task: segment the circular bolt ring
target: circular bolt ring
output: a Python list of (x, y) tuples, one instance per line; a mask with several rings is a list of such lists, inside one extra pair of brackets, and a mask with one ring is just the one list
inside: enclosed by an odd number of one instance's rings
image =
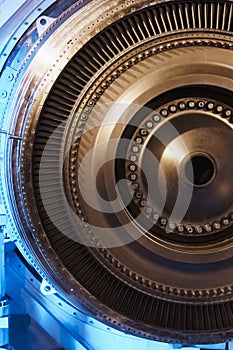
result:
[[(149, 135), (152, 130), (152, 125), (160, 123), (163, 119), (169, 117), (171, 113), (174, 116), (180, 111), (188, 110), (193, 108), (211, 111), (212, 113), (217, 114), (221, 113), (222, 118), (226, 118), (226, 113), (228, 118), (233, 114), (229, 107), (225, 108), (219, 104), (215, 107), (215, 103), (211, 101), (199, 100), (190, 100), (186, 102), (184, 100), (176, 103), (170, 104), (170, 107), (160, 109), (160, 114), (155, 110), (151, 116), (151, 113), (143, 123), (144, 127), (142, 129), (139, 125), (136, 135), (134, 139), (137, 144), (143, 144), (145, 140)], [(203, 225), (186, 225), (185, 227), (181, 224), (179, 225), (175, 223), (170, 224), (168, 218), (162, 217), (159, 218), (152, 208), (153, 223), (160, 226), (162, 228), (168, 224), (170, 229), (174, 232), (184, 235), (209, 234), (222, 229), (223, 226), (228, 226), (233, 219), (225, 218), (221, 219), (222, 224), (217, 222), (211, 224), (207, 223)], [(196, 184), (194, 179), (188, 175), (186, 178), (190, 183), (196, 187), (202, 187), (206, 186), (212, 182), (216, 174), (217, 168), (216, 163), (210, 155), (198, 152), (191, 155), (191, 161), (202, 161), (204, 168), (202, 174), (196, 174), (197, 176), (204, 175), (201, 184), (199, 179)], [(132, 184), (132, 188), (135, 192), (134, 199), (138, 198), (136, 192), (140, 190), (140, 192), (146, 199), (146, 195), (141, 187), (140, 183)], [(140, 166), (136, 166), (138, 158), (135, 156), (133, 160), (133, 164), (136, 168), (134, 173), (140, 180)], [(139, 202), (134, 202), (139, 208), (144, 209), (146, 200), (142, 200)], [(128, 178), (132, 181), (136, 180), (136, 176), (130, 177)], [(198, 172), (198, 169), (194, 166), (193, 170)], [(137, 148), (139, 154), (141, 150)], [(221, 112), (218, 107), (221, 106)], [(186, 160), (186, 166), (188, 164)], [(190, 154), (188, 158), (190, 159)], [(146, 126), (149, 125), (149, 128)], [(166, 218), (166, 225), (165, 223)]]

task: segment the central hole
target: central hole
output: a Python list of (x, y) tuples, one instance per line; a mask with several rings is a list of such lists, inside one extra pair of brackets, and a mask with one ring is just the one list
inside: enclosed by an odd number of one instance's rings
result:
[(208, 156), (202, 155), (195, 155), (188, 160), (185, 167), (185, 175), (189, 182), (196, 186), (202, 186), (206, 185), (213, 179), (215, 172), (215, 167), (213, 162)]

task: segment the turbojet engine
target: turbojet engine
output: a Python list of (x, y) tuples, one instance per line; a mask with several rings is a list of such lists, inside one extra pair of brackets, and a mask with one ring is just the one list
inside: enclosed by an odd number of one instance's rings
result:
[[(38, 301), (38, 322), (49, 329), (50, 316), (43, 318), (43, 307), (55, 316), (89, 350), (84, 334), (79, 325), (85, 314), (87, 328), (103, 327), (115, 334), (133, 335), (150, 345), (153, 341), (183, 344), (200, 344), (223, 343), (233, 338), (233, 164), (233, 1), (97, 0), (88, 1), (64, 0), (45, 0), (41, 1), (26, 1), (1, 28), (1, 83), (0, 106), (1, 176), (0, 183), (2, 247), (6, 249), (6, 291), (2, 287), (1, 319), (15, 308), (18, 291), (24, 288), (31, 296), (24, 300), (24, 313), (36, 314), (33, 297)], [(97, 339), (91, 349), (115, 349), (107, 339), (100, 348)], [(64, 337), (62, 345), (67, 350), (73, 349), (71, 343), (64, 345)], [(50, 333), (56, 335), (57, 329), (54, 325)], [(122, 345), (118, 349), (132, 349)]]

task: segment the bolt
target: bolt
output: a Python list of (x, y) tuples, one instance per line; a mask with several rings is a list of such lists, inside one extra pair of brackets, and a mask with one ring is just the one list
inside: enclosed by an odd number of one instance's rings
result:
[(185, 110), (186, 108), (186, 104), (183, 102), (181, 102), (181, 104), (180, 102), (178, 106), (180, 110)]
[(165, 218), (161, 218), (160, 220), (160, 224), (163, 226), (165, 226), (167, 223), (167, 219)]
[(172, 222), (169, 222), (169, 227), (172, 231), (173, 230), (176, 228), (176, 224)]
[(137, 175), (133, 173), (134, 174), (130, 174), (129, 178), (132, 182), (133, 181), (137, 180)]
[(142, 198), (143, 194), (142, 191), (138, 191), (135, 193), (135, 197), (138, 199)]
[(182, 233), (184, 230), (184, 226), (182, 225), (178, 225), (177, 229), (178, 231), (178, 232)]
[(222, 224), (225, 226), (229, 225), (230, 224), (230, 220), (227, 218), (223, 218), (222, 220)]
[(226, 110), (225, 112), (225, 116), (228, 117), (230, 117), (232, 114), (231, 110)]
[(214, 229), (218, 230), (222, 227), (221, 226), (220, 222), (214, 222), (213, 225)]
[(148, 133), (146, 129), (142, 129), (141, 128), (140, 133), (142, 136), (147, 136)]
[(10, 81), (12, 81), (14, 79), (14, 75), (11, 73), (7, 75), (9, 76), (6, 78)]
[(158, 214), (154, 214), (153, 216), (153, 220), (157, 222), (159, 218), (159, 215)]
[(153, 117), (153, 119), (155, 122), (159, 122), (160, 120), (160, 116), (157, 114), (156, 113)]
[(168, 115), (168, 111), (166, 109), (162, 109), (164, 110), (161, 110), (161, 114), (163, 117), (167, 117)]
[(135, 190), (137, 190), (139, 188), (139, 184), (136, 182), (135, 181), (132, 185), (132, 189)]
[(135, 140), (136, 143), (138, 144), (142, 144), (143, 143), (143, 139), (141, 137), (137, 137)]
[(204, 227), (205, 231), (209, 233), (210, 232), (212, 231), (212, 228), (210, 224), (205, 224)]
[(153, 122), (152, 121), (148, 121), (146, 124), (146, 127), (149, 129), (153, 127)]
[(218, 106), (217, 107), (217, 112), (220, 113), (223, 111), (223, 107), (220, 105)]
[(145, 207), (147, 203), (148, 202), (144, 199), (140, 201), (140, 205), (141, 207)]
[(198, 108), (204, 108), (205, 104), (205, 102), (203, 101), (199, 101), (198, 104)]
[(146, 210), (147, 215), (148, 214), (152, 214), (153, 210), (151, 207), (147, 207)]
[(188, 233), (193, 233), (193, 231), (194, 231), (192, 226), (187, 226), (186, 229)]
[(51, 287), (48, 285), (44, 287), (45, 292), (50, 292), (51, 291)]
[(139, 152), (139, 147), (137, 146), (133, 146), (132, 149), (133, 152), (135, 153)]
[(208, 102), (207, 108), (210, 110), (214, 108), (214, 105), (211, 101), (209, 104)]
[(177, 107), (175, 105), (171, 105), (169, 108), (172, 113), (175, 113), (177, 111)]
[(129, 167), (129, 169), (132, 173), (133, 172), (137, 170), (137, 168), (135, 164), (131, 164)]
[(0, 94), (1, 98), (6, 98), (7, 96), (7, 91), (5, 90), (1, 90)]
[(137, 159), (136, 155), (131, 155), (130, 158), (131, 163), (132, 162), (136, 162), (137, 160)]
[(195, 231), (198, 233), (202, 233), (203, 231), (202, 227), (198, 225), (198, 226), (195, 227)]
[(195, 102), (193, 101), (189, 101), (188, 105), (190, 109), (191, 108), (194, 108), (195, 106)]

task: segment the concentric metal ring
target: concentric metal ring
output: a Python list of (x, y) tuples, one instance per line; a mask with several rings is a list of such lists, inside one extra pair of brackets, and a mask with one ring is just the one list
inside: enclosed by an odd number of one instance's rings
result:
[[(231, 107), (219, 103), (214, 100), (210, 101), (203, 98), (186, 98), (188, 99), (178, 100), (158, 108), (147, 116), (141, 123), (132, 136), (132, 147), (130, 143), (128, 152), (125, 157), (128, 161), (125, 165), (126, 170), (125, 177), (130, 179), (131, 185), (134, 190), (134, 204), (143, 210), (144, 207), (142, 198), (147, 198), (147, 186), (143, 184), (143, 180), (141, 176), (141, 165), (138, 163), (140, 158), (143, 162), (143, 148), (150, 138), (156, 137), (156, 131), (159, 125), (165, 118), (169, 121), (173, 118), (182, 118), (186, 119), (200, 115), (203, 110), (203, 118), (208, 121), (208, 114), (213, 113), (212, 118), (220, 116), (226, 121), (230, 123), (229, 136), (231, 135), (231, 117), (226, 118), (226, 113), (232, 115)], [(226, 229), (230, 224), (230, 219), (224, 224), (224, 218), (229, 217), (231, 211), (231, 207), (226, 208), (226, 199), (223, 203), (223, 211), (221, 217), (215, 217), (212, 221), (208, 223), (208, 215), (213, 215), (207, 205), (203, 205), (203, 200), (199, 201), (199, 209), (203, 214), (206, 211), (204, 222), (194, 223), (184, 220), (184, 223), (169, 222), (170, 215), (161, 214), (161, 218), (154, 210), (151, 206), (147, 206), (147, 216), (149, 220), (153, 220), (153, 224), (158, 224), (165, 229), (169, 226), (172, 231), (176, 230), (182, 235), (186, 235), (190, 236), (198, 234), (212, 234), (221, 229)], [(201, 156), (205, 159), (211, 159), (211, 157), (203, 152), (203, 145), (199, 147), (199, 152), (195, 149), (194, 154), (191, 150), (187, 157), (184, 155), (179, 168), (185, 181), (185, 169), (182, 169), (193, 156)], [(207, 183), (203, 184), (206, 186), (212, 182), (215, 172), (213, 164), (213, 173)], [(218, 165), (221, 169), (221, 163), (225, 158), (221, 156), (218, 160)], [(218, 128), (226, 127), (225, 121), (223, 125), (219, 119)], [(222, 149), (223, 154), (229, 159), (230, 155)], [(187, 214), (185, 214), (194, 220), (194, 214)], [(204, 137), (208, 139), (212, 137), (212, 132), (210, 128), (209, 137)], [(191, 110), (196, 113), (189, 116)], [(194, 138), (192, 138), (192, 147), (194, 147)], [(227, 141), (227, 148), (229, 149), (230, 145)], [(222, 185), (223, 179), (219, 179)], [(209, 197), (208, 191), (205, 196)], [(173, 202), (170, 197), (169, 203)], [(160, 200), (158, 194), (157, 202)], [(209, 86), (208, 91), (212, 90)], [(200, 87), (197, 88), (200, 93)], [(185, 125), (183, 120), (182, 126)], [(216, 145), (212, 144), (213, 148)], [(174, 157), (172, 152), (171, 157)], [(160, 164), (163, 164), (161, 159)], [(212, 150), (213, 156), (215, 155)], [(179, 106), (182, 106), (181, 110)]]

